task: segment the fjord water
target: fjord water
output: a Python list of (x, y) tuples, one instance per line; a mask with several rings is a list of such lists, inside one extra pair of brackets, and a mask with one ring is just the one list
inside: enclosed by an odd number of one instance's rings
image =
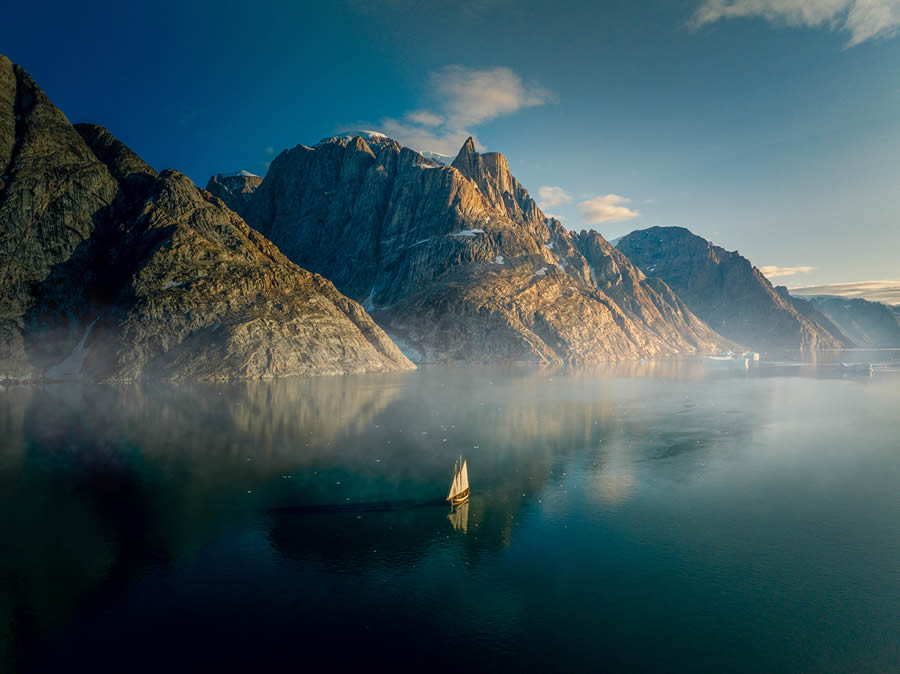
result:
[[(0, 667), (16, 671), (261, 671), (279, 664), (295, 672), (317, 663), (336, 671), (354, 669), (507, 671), (896, 671), (900, 665), (900, 376), (884, 368), (871, 377), (839, 376), (833, 368), (781, 367), (716, 372), (699, 363), (634, 364), (582, 373), (430, 368), (403, 375), (296, 379), (234, 385), (13, 387), (0, 392)], [(473, 494), (467, 508), (452, 514), (444, 502), (454, 459), (467, 458)]]

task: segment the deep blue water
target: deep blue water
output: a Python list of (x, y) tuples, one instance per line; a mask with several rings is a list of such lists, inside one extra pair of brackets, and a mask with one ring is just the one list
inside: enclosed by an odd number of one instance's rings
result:
[[(699, 363), (634, 364), (574, 374), (511, 370), (426, 368), (408, 375), (301, 379), (225, 386), (51, 386), (0, 390), (0, 671), (300, 671), (323, 666), (329, 671), (453, 671), (900, 672), (900, 378), (888, 362), (871, 377), (843, 376), (832, 367), (784, 364), (741, 371), (715, 371)], [(443, 502), (456, 456), (468, 459), (473, 495), (468, 508), (452, 515)]]

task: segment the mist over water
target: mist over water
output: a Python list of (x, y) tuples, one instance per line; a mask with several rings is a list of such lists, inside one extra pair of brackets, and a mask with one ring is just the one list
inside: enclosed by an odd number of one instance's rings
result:
[[(247, 384), (17, 387), (0, 391), (0, 670), (57, 671), (90, 665), (93, 671), (233, 671), (323, 664), (335, 671), (390, 662), (393, 669), (744, 671), (891, 671), (900, 665), (900, 446), (900, 384), (894, 355), (886, 355), (872, 377), (844, 376), (829, 364), (854, 360), (844, 353), (815, 364), (782, 363), (743, 371), (715, 371), (699, 362), (630, 363), (586, 372), (429, 368), (402, 375), (291, 379)], [(452, 514), (444, 499), (457, 456), (467, 458), (473, 493), (469, 506)]]

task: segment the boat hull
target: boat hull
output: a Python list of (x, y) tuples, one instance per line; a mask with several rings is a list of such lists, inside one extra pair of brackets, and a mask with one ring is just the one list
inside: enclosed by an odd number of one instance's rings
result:
[(462, 504), (468, 501), (471, 493), (470, 489), (466, 489), (461, 493), (447, 499), (453, 506), (457, 506)]

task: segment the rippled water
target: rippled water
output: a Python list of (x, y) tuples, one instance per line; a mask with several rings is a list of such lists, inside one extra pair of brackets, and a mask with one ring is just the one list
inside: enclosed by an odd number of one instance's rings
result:
[[(15, 671), (255, 671), (323, 665), (336, 672), (354, 669), (510, 671), (898, 671), (900, 665), (900, 380), (887, 357), (872, 377), (848, 376), (831, 366), (765, 363), (748, 371), (714, 370), (701, 363), (632, 364), (583, 374), (430, 368), (406, 375), (284, 380), (243, 385), (13, 388), (0, 392), (0, 666)], [(453, 514), (443, 502), (455, 458), (467, 457), (473, 493), (469, 506)]]

